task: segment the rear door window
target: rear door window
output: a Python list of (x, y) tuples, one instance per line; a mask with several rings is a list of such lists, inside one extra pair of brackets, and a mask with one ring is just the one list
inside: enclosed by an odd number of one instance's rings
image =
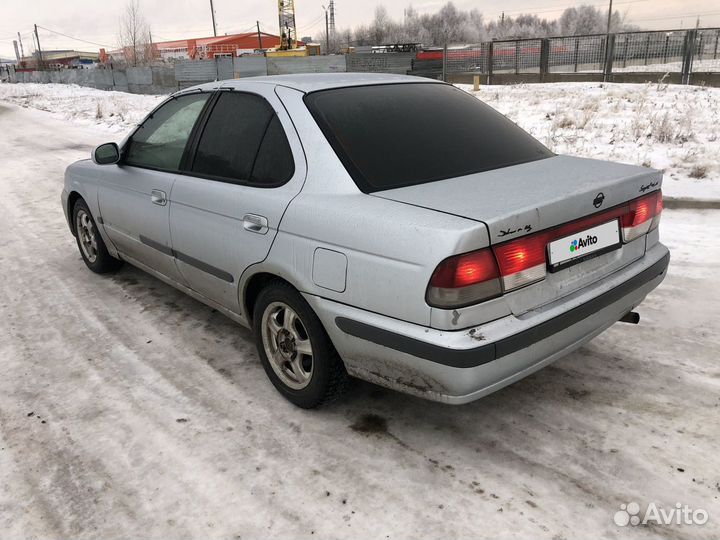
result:
[(318, 91), (305, 96), (305, 103), (331, 145), (359, 188), (365, 193), (442, 180), (546, 158), (553, 155), (547, 148), (498, 112), (465, 92), (450, 85), (431, 83), (408, 83), (351, 87)]
[(170, 171), (177, 171), (191, 132), (210, 94), (206, 92), (183, 95), (171, 99), (148, 117), (132, 136), (125, 150), (124, 163), (128, 165)]
[(200, 175), (232, 182), (255, 184), (261, 186), (277, 185), (290, 179), (294, 170), (291, 151), (282, 126), (274, 111), (267, 101), (260, 96), (248, 93), (229, 91), (220, 95), (203, 130), (192, 167), (192, 172)]

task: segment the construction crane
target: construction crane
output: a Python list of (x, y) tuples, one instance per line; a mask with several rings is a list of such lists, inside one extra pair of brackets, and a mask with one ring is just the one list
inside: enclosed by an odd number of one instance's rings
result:
[(278, 4), (279, 22), (281, 42), (278, 50), (289, 50), (294, 49), (297, 45), (297, 35), (295, 17), (294, 0), (278, 0)]

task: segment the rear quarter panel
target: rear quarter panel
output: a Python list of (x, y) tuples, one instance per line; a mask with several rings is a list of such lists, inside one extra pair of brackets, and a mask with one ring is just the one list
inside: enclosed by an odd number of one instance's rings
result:
[[(431, 274), (439, 263), (452, 254), (479, 249), (488, 245), (487, 229), (484, 224), (458, 217), (381, 199), (360, 193), (352, 194), (324, 195), (302, 192), (288, 207), (268, 259), (253, 270), (272, 272), (286, 279), (305, 292), (406, 321), (424, 325), (430, 325), (431, 309), (425, 301), (425, 293)], [(344, 254), (347, 259), (346, 282), (344, 292), (318, 286), (313, 280), (314, 255), (317, 248), (323, 248)]]

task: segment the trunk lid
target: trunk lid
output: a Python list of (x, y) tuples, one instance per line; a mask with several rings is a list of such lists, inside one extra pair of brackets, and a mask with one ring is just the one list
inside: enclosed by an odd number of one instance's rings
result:
[[(494, 245), (566, 223), (616, 206), (661, 188), (662, 172), (652, 169), (598, 160), (565, 156), (556, 156), (546, 159), (457, 178), (372, 193), (372, 195), (463, 217), (485, 223), (488, 228), (490, 242)], [(545, 280), (505, 295), (513, 313), (519, 314), (557, 299), (599, 279), (641, 257), (644, 253), (645, 239), (639, 239), (616, 250), (547, 275)]]
[(372, 195), (456, 215), (483, 222), (488, 226), (491, 242), (495, 244), (545, 229), (604, 210), (658, 189), (661, 179), (661, 171), (636, 166), (569, 156), (556, 156), (546, 159), (457, 178), (372, 193)]

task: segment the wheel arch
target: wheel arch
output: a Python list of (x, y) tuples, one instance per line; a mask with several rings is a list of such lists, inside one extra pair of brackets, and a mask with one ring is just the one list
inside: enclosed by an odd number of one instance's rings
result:
[(254, 306), (261, 291), (270, 283), (274, 281), (285, 283), (294, 289), (299, 292), (299, 290), (293, 283), (277, 274), (266, 270), (260, 270), (246, 278), (242, 287), (240, 299), (242, 309), (244, 310), (247, 321), (252, 327)]
[(79, 199), (85, 200), (81, 194), (77, 191), (74, 190), (69, 193), (67, 201), (67, 214), (69, 218), (68, 220), (71, 232), (75, 237), (77, 234), (75, 223), (73, 217), (74, 206)]

